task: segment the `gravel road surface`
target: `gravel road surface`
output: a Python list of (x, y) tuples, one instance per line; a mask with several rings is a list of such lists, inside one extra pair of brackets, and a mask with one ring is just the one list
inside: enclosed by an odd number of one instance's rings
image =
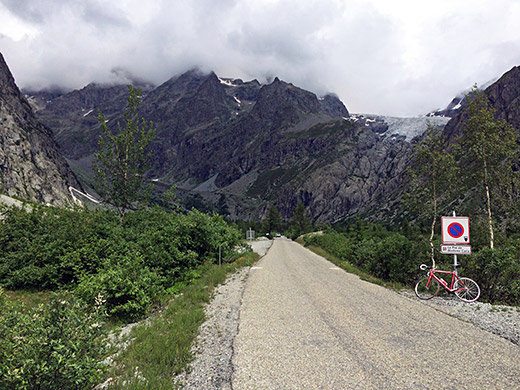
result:
[(243, 293), (240, 311), (238, 333), (234, 339), (231, 370), (232, 376), (230, 387), (235, 390), (248, 389), (445, 389), (520, 389), (520, 347), (472, 324), (452, 317), (424, 304), (378, 286), (362, 281), (356, 276), (349, 274), (297, 244), (285, 239), (277, 239), (265, 257), (250, 269)]

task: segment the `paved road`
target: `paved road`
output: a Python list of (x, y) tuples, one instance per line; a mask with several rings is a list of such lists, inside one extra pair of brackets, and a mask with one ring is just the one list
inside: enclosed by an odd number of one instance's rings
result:
[(251, 269), (244, 293), (241, 311), (239, 332), (235, 340), (233, 389), (279, 390), (284, 389), (493, 389), (520, 389), (520, 347), (492, 334), (426, 306), (417, 300), (411, 300), (381, 287), (364, 282), (355, 276), (338, 269), (334, 265), (297, 244), (285, 239), (277, 239), (265, 257)]

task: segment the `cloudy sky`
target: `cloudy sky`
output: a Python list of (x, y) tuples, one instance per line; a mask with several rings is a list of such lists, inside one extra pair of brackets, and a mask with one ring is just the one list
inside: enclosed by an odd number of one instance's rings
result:
[(320, 95), (330, 91), (336, 93), (351, 112), (402, 116), (419, 115), (447, 105), (454, 96), (476, 83), (480, 85), (498, 77), (520, 63), (520, 0), (126, 0), (0, 0), (0, 49), (20, 88), (40, 88), (56, 85), (72, 89), (80, 88), (92, 81), (113, 81), (127, 73), (158, 84), (194, 66), (214, 71), (220, 76), (267, 82), (275, 76)]

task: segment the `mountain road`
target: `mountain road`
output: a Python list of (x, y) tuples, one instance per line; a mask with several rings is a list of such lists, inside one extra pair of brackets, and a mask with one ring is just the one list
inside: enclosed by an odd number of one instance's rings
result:
[(424, 305), (421, 301), (405, 297), (385, 288), (362, 281), (294, 242), (282, 238), (276, 239), (266, 255), (250, 270), (243, 295), (238, 333), (234, 341), (232, 388), (236, 390), (247, 389), (437, 389), (447, 388), (468, 389), (520, 389), (520, 347), (500, 337)]

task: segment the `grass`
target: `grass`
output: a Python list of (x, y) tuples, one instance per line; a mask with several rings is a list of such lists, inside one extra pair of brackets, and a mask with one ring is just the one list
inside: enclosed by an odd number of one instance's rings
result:
[(24, 306), (29, 309), (40, 305), (45, 303), (50, 300), (50, 299), (54, 293), (53, 291), (49, 291), (15, 290), (17, 291), (4, 290), (5, 294), (8, 300), (15, 303), (23, 303)]
[(158, 314), (152, 319), (134, 327), (130, 335), (131, 341), (129, 345), (115, 360), (114, 368), (109, 372), (109, 376), (115, 378), (111, 389), (151, 389), (158, 390), (175, 388), (175, 375), (185, 371), (193, 358), (190, 350), (197, 336), (199, 326), (205, 321), (204, 305), (210, 301), (215, 287), (224, 282), (227, 275), (244, 266), (251, 265), (258, 259), (258, 254), (248, 253), (233, 263), (221, 266), (215, 265), (208, 265), (200, 278), (184, 288), (178, 296), (171, 300), (166, 309)]

